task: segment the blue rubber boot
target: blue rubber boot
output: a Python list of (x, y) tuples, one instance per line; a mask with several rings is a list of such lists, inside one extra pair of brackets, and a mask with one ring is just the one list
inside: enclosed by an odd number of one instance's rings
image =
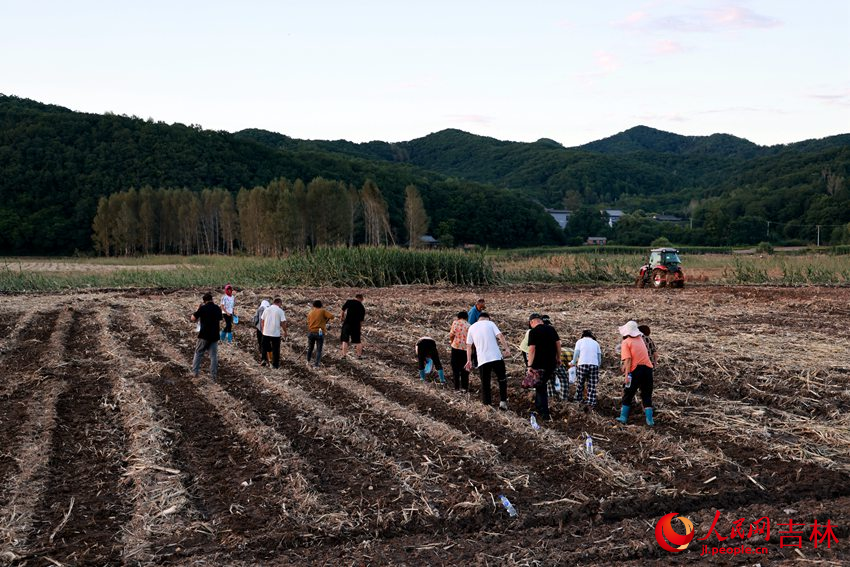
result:
[(424, 382), (425, 380), (425, 371), (424, 369), (420, 369), (419, 372), (420, 381)]
[(623, 405), (621, 409), (621, 415), (615, 420), (625, 425), (627, 422), (630, 410), (630, 406)]
[(227, 333), (227, 341), (228, 343), (232, 343), (233, 341), (233, 334), (234, 333), (231, 332)]
[(220, 331), (220, 341), (224, 341), (226, 333), (224, 331)]
[(646, 422), (648, 426), (654, 426), (655, 424), (654, 425), (653, 412), (654, 414), (653, 408), (650, 407), (645, 409)]
[(443, 369), (439, 369), (438, 372), (439, 377), (441, 384), (446, 384), (446, 380), (445, 378)]

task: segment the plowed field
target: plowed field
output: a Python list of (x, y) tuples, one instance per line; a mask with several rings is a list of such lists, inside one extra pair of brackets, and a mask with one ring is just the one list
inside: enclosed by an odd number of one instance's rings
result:
[[(266, 565), (319, 564), (352, 565), (645, 564), (649, 563), (770, 564), (802, 559), (832, 563), (850, 563), (850, 289), (704, 287), (673, 291), (539, 287), (488, 289), (401, 287), (366, 291), (365, 358), (340, 358), (337, 325), (329, 332), (320, 369), (305, 365), (308, 302), (318, 298), (335, 314), (354, 289), (242, 290), (236, 294), (241, 319), (233, 344), (219, 346), (219, 379), (210, 381), (207, 362), (197, 379), (189, 371), (196, 333), (188, 319), (204, 290), (108, 292), (0, 297), (0, 565)], [(517, 349), (531, 311), (548, 312), (565, 343), (571, 344), (586, 327), (594, 330), (605, 353), (597, 411), (585, 414), (575, 402), (551, 401), (554, 420), (535, 432), (530, 426), (531, 394), (518, 388), (524, 369)], [(483, 294), (491, 315), (514, 347), (509, 366), (509, 412), (480, 404), (475, 374), (468, 394), (418, 379), (412, 345), (422, 335), (438, 337), (449, 383), (447, 332), (454, 314)], [(661, 355), (655, 378), (656, 427), (648, 429), (639, 410), (625, 427), (616, 423), (623, 386), (616, 365), (617, 326), (630, 318), (650, 325)], [(251, 316), (261, 299), (280, 294), (291, 326), (279, 370), (260, 367)], [(683, 553), (662, 550), (654, 537), (657, 520), (672, 511), (693, 521), (696, 538)], [(771, 519), (771, 537), (702, 541), (720, 511), (715, 532), (728, 537), (736, 520)], [(700, 557), (703, 546), (739, 546), (766, 547), (767, 555)], [(814, 521), (831, 523), (836, 541), (810, 541)], [(788, 521), (804, 525), (800, 547), (789, 546)], [(520, 513), (510, 519), (497, 498), (504, 493)], [(594, 438), (595, 454), (585, 452), (585, 435)]]

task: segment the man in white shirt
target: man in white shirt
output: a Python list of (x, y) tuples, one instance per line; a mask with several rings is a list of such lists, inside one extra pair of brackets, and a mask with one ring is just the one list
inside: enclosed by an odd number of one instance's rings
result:
[(282, 301), (280, 297), (273, 299), (273, 304), (264, 310), (261, 317), (264, 348), (264, 353), (262, 365), (266, 365), (269, 357), (270, 352), (272, 367), (276, 369), (280, 366), (280, 352), (281, 334), (285, 339), (288, 335), (288, 325), (284, 311), (281, 307)]
[(468, 328), (466, 343), (467, 356), (466, 371), (472, 370), (472, 347), (475, 347), (482, 386), (481, 394), (483, 404), (488, 405), (492, 404), (491, 393), (491, 373), (495, 372), (499, 386), (500, 402), (499, 409), (507, 410), (507, 382), (504, 358), (509, 356), (508, 344), (498, 327), (491, 321), (488, 312), (481, 312), (478, 321)]
[[(599, 369), (601, 365), (602, 357), (601, 349), (591, 330), (584, 330), (581, 337), (575, 345), (572, 363), (576, 368), (577, 379), (576, 390), (576, 400), (580, 403), (585, 404), (585, 411), (595, 408), (597, 400), (597, 386), (599, 378)], [(584, 392), (585, 384), (587, 384), (586, 402)]]

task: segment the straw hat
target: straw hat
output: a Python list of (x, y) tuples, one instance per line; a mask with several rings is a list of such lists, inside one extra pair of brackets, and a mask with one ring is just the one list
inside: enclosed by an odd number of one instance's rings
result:
[(621, 336), (625, 336), (636, 337), (642, 334), (638, 328), (638, 323), (632, 320), (627, 322), (626, 324), (618, 328), (619, 332)]

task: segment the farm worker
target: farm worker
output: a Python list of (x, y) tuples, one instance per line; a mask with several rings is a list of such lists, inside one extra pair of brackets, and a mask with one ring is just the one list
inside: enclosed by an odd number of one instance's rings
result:
[(361, 331), (362, 323), (365, 318), (365, 309), (363, 305), (364, 296), (358, 292), (353, 299), (349, 299), (343, 304), (340, 319), (342, 321), (341, 328), (341, 347), (342, 357), (346, 357), (348, 352), (349, 343), (355, 345), (355, 350), (357, 358), (362, 358), (362, 352)]
[(430, 359), (433, 364), (433, 368), (437, 370), (441, 385), (446, 383), (442, 366), (437, 348), (436, 340), (428, 336), (424, 336), (419, 339), (415, 346), (415, 350), (417, 357), (419, 374), (420, 380), (424, 382), (426, 377), (426, 362)]
[(235, 308), (235, 300), (233, 296), (233, 289), (231, 285), (227, 284), (224, 289), (224, 294), (221, 299), (220, 305), (225, 321), (225, 327), (223, 331), (221, 331), (220, 338), (222, 341), (226, 338), (229, 343), (232, 343), (233, 336), (232, 329), (233, 317), (236, 313)]
[(316, 350), (316, 360), (313, 366), (319, 367), (323, 348), (324, 336), (327, 331), (327, 323), (335, 317), (323, 307), (321, 300), (315, 300), (312, 304), (313, 307), (307, 316), (308, 336), (307, 359), (308, 366), (310, 364), (314, 347)]
[(264, 299), (259, 306), (252, 319), (252, 324), (255, 326), (257, 339), (261, 362), (264, 366), (266, 363), (265, 352), (263, 346), (263, 322), (261, 318), (263, 313), (270, 305), (269, 301)]
[(528, 360), (528, 367), (533, 369), (542, 371), (541, 379), (535, 387), (535, 408), (540, 418), (544, 421), (551, 421), (548, 403), (548, 385), (550, 381), (554, 381), (554, 371), (561, 363), (560, 355), (561, 349), (560, 337), (554, 327), (543, 322), (541, 315), (534, 313), (529, 318), (529, 323), (532, 327), (529, 332), (528, 345), (529, 349)]
[(498, 327), (491, 321), (488, 312), (481, 312), (478, 321), (470, 327), (467, 333), (467, 362), (464, 368), (468, 371), (472, 370), (473, 358), (472, 352), (473, 346), (477, 353), (482, 389), (482, 402), (486, 405), (491, 405), (491, 374), (495, 372), (499, 385), (500, 403), (499, 408), (507, 411), (507, 380), (504, 360), (503, 356), (509, 356), (509, 349), (508, 344)]
[(621, 358), (625, 381), (625, 389), (622, 401), (621, 416), (616, 420), (624, 424), (627, 422), (629, 413), (636, 391), (640, 389), (647, 425), (654, 425), (652, 401), (653, 377), (653, 365), (651, 361), (640, 331), (635, 321), (629, 321), (618, 329), (623, 339), (621, 346)]
[(449, 338), (451, 350), (451, 365), (455, 390), (462, 390), (468, 393), (469, 372), (465, 369), (466, 355), (466, 341), (468, 330), (470, 326), (468, 322), (468, 312), (461, 311), (456, 314), (456, 318), (450, 327)]
[(657, 348), (654, 342), (650, 337), (651, 331), (650, 327), (647, 325), (639, 325), (638, 329), (642, 332), (643, 339), (646, 345), (648, 353), (654, 369), (657, 365)]
[(468, 323), (471, 325), (475, 324), (478, 320), (481, 314), (485, 309), (485, 300), (480, 297), (470, 309), (468, 313)]
[[(555, 378), (546, 381), (547, 389), (547, 395), (549, 400), (553, 399), (557, 397), (557, 392), (555, 386)], [(540, 318), (544, 325), (552, 326), (551, 320), (549, 315), (543, 314)], [(554, 375), (556, 378), (561, 370), (562, 363), (562, 357), (559, 357), (559, 363), (554, 370)], [(563, 392), (562, 397), (566, 395), (566, 392)], [(528, 366), (527, 361), (525, 366)]]
[(209, 351), (210, 359), (210, 369), (211, 379), (216, 380), (218, 364), (217, 355), (217, 344), (220, 339), (219, 324), (222, 319), (222, 310), (213, 303), (213, 297), (211, 293), (205, 293), (202, 298), (203, 302), (191, 317), (191, 322), (200, 321), (200, 329), (194, 355), (192, 370), (195, 377), (199, 375), (201, 362), (205, 351)]
[(575, 345), (573, 357), (571, 363), (576, 369), (576, 400), (585, 405), (583, 410), (588, 411), (596, 407), (597, 399), (597, 388), (602, 358), (602, 354), (600, 346), (591, 330), (584, 330)]
[(273, 369), (278, 369), (280, 365), (280, 352), (281, 336), (285, 339), (288, 335), (288, 323), (286, 319), (285, 313), (281, 306), (282, 302), (281, 297), (276, 297), (271, 305), (264, 310), (260, 318), (262, 325), (264, 366), (270, 358)]

